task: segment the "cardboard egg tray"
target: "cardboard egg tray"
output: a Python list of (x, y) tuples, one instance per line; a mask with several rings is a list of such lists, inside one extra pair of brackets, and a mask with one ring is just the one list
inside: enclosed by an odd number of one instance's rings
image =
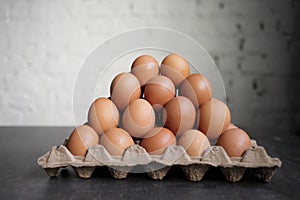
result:
[(227, 181), (238, 182), (243, 176), (247, 169), (254, 169), (256, 175), (264, 182), (269, 182), (274, 174), (276, 168), (281, 166), (281, 161), (277, 158), (272, 158), (268, 156), (265, 150), (262, 146), (258, 146), (254, 140), (251, 140), (253, 146), (245, 152), (242, 157), (236, 157), (230, 158), (222, 147), (218, 146), (212, 146), (205, 151), (201, 157), (190, 157), (181, 146), (174, 145), (168, 146), (162, 155), (149, 155), (144, 148), (138, 145), (134, 145), (125, 150), (123, 156), (111, 156), (102, 145), (99, 145), (89, 148), (87, 155), (85, 157), (77, 156), (73, 156), (69, 150), (64, 145), (56, 146), (42, 156), (38, 158), (37, 163), (43, 168), (49, 176), (56, 176), (60, 168), (71, 166), (80, 178), (90, 178), (92, 174), (97, 166), (107, 166), (112, 176), (117, 179), (125, 179), (130, 171), (134, 171), (138, 167), (142, 168), (145, 173), (146, 171), (151, 179), (162, 180), (172, 166), (179, 165), (189, 181), (200, 181), (210, 167), (219, 167)]

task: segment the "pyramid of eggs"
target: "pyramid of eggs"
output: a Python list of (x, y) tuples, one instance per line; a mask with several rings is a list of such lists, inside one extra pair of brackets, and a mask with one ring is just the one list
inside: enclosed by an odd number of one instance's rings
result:
[(245, 151), (251, 147), (251, 142), (249, 137), (246, 132), (238, 128), (231, 123), (230, 111), (224, 102), (214, 98), (210, 82), (203, 74), (190, 74), (190, 66), (186, 59), (179, 55), (171, 54), (164, 58), (160, 64), (156, 59), (149, 55), (142, 55), (136, 58), (132, 63), (131, 72), (122, 72), (113, 78), (110, 86), (102, 85), (110, 90), (110, 97), (99, 97), (92, 102), (88, 112), (88, 122), (81, 126), (75, 128), (67, 141), (66, 146), (71, 153), (75, 156), (86, 156), (89, 148), (99, 144), (105, 147), (108, 153), (112, 155), (119, 156), (123, 155), (124, 151), (132, 145), (139, 145), (145, 149), (149, 155), (159, 155), (163, 154), (166, 148), (171, 145), (181, 145), (189, 156), (201, 156), (203, 152), (212, 145), (222, 146), (229, 157), (241, 157)]

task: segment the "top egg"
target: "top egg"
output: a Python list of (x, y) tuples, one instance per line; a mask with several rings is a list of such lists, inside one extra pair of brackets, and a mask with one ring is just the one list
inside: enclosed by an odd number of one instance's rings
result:
[(131, 67), (131, 73), (135, 75), (139, 81), (141, 86), (143, 86), (147, 83), (153, 78), (157, 76), (159, 73), (159, 66), (157, 60), (155, 60), (152, 56), (148, 55), (141, 55), (135, 59)]
[(168, 77), (170, 79), (171, 79), (176, 87), (179, 87), (183, 80), (190, 75), (190, 70), (189, 63), (182, 57), (176, 54), (171, 54), (166, 57), (163, 60), (161, 64), (161, 74)]

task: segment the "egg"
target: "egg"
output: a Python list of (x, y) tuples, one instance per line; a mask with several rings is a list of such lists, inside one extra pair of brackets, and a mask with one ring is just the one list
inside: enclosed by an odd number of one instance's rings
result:
[(165, 123), (165, 127), (169, 129), (177, 136), (178, 136), (187, 130), (193, 128), (196, 116), (196, 112), (193, 104), (188, 98), (181, 96), (177, 96), (179, 97), (174, 97), (165, 105), (163, 115), (163, 120)]
[(135, 59), (131, 67), (131, 73), (136, 76), (139, 81), (141, 86), (143, 86), (153, 78), (157, 76), (159, 73), (159, 67), (158, 63), (152, 56), (148, 55), (141, 55)]
[(117, 108), (114, 103), (110, 100), (106, 98), (99, 98), (94, 101), (90, 107), (88, 114), (88, 123), (98, 134), (102, 134), (110, 128), (115, 127), (118, 125), (119, 121), (119, 112)]
[(143, 148), (145, 148), (148, 153), (154, 155), (154, 154), (159, 155), (163, 153), (166, 148), (170, 145), (175, 145), (176, 143), (176, 138), (172, 132), (169, 129), (161, 127), (156, 127), (152, 129), (145, 135), (140, 144)]
[(173, 81), (174, 84), (177, 88), (185, 78), (190, 75), (190, 67), (188, 62), (184, 58), (179, 55), (175, 54), (170, 54), (164, 58), (161, 64), (161, 74), (166, 76)]
[(86, 125), (82, 125), (74, 129), (68, 139), (66, 146), (69, 150), (74, 156), (85, 156), (87, 152), (90, 147), (95, 146), (99, 143), (99, 138), (97, 133), (90, 127)]
[(198, 129), (203, 132), (207, 136), (210, 141), (214, 141), (215, 140), (227, 129), (230, 122), (231, 117), (230, 112), (226, 104), (219, 100), (214, 98), (211, 99), (211, 100), (202, 105), (198, 111), (197, 115), (198, 119), (197, 118), (198, 124)]
[(238, 128), (238, 127), (231, 123), (230, 123), (226, 130), (226, 131), (232, 129)]
[(112, 155), (121, 156), (127, 148), (135, 144), (132, 138), (129, 134), (129, 133), (124, 130), (120, 128), (112, 128), (108, 130), (102, 135), (100, 142), (100, 144), (104, 146), (108, 152)]
[(113, 80), (110, 88), (111, 100), (116, 104), (117, 108), (121, 111), (123, 111), (129, 103), (136, 99), (140, 98), (141, 94), (141, 89), (140, 84), (138, 80), (134, 75), (130, 73), (125, 72), (117, 75)]
[(212, 89), (210, 83), (204, 75), (198, 74), (192, 74), (187, 77), (182, 83), (179, 90), (180, 95), (184, 96), (190, 99), (196, 107), (198, 107), (202, 105), (208, 101), (211, 100), (212, 96)]
[(128, 105), (124, 112), (122, 121), (122, 125), (125, 130), (132, 136), (137, 138), (141, 138), (150, 130), (154, 127), (155, 123), (155, 114), (153, 109), (150, 103), (147, 101), (143, 99), (136, 99)]
[(241, 129), (237, 128), (236, 128), (225, 131), (226, 132), (222, 133), (217, 142), (218, 147), (219, 146), (222, 146), (230, 158), (231, 157), (241, 157), (244, 153), (245, 151), (251, 147), (251, 141), (247, 133)]
[(205, 135), (205, 134), (199, 131), (200, 130), (190, 129), (192, 130), (188, 130), (181, 135), (178, 141), (178, 145), (182, 146), (186, 151), (188, 155), (200, 157), (205, 150), (210, 147), (210, 143), (208, 139)]
[(144, 92), (144, 97), (152, 106), (159, 105), (155, 107), (159, 108), (157, 109), (161, 108), (170, 100), (175, 96), (175, 87), (173, 83), (170, 79), (165, 76), (159, 75), (161, 76), (156, 76), (156, 77), (152, 79), (146, 84)]

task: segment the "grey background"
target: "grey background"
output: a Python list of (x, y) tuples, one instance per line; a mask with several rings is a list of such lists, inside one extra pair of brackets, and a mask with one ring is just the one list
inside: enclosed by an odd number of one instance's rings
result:
[(284, 134), (296, 134), (300, 132), (299, 97), (300, 84), (299, 53), (299, 2), (291, 0), (200, 0), (182, 1), (177, 0), (149, 1), (122, 1), (70, 0), (56, 1), (36, 0), (12, 1), (0, 0), (0, 125), (7, 126), (25, 125), (30, 126), (74, 126), (72, 106), (72, 93), (77, 75), (84, 61), (91, 52), (103, 42), (114, 35), (131, 29), (148, 26), (170, 28), (187, 34), (203, 45), (214, 59), (221, 72), (226, 88), (228, 104), (232, 115), (232, 121), (255, 135), (255, 129), (271, 135), (275, 132)]

